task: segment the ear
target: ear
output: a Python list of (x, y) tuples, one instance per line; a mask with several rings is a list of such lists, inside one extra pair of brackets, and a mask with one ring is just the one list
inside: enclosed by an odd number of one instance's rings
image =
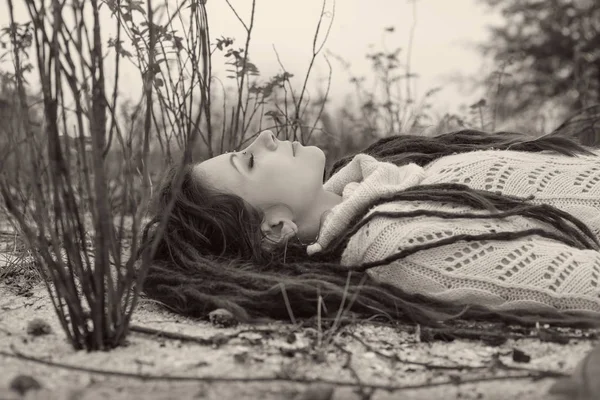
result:
[(293, 214), (289, 208), (281, 206), (275, 206), (266, 210), (261, 226), (261, 230), (266, 239), (263, 242), (263, 247), (267, 249), (272, 249), (284, 244), (288, 240), (296, 235), (298, 231), (298, 227), (293, 221)]

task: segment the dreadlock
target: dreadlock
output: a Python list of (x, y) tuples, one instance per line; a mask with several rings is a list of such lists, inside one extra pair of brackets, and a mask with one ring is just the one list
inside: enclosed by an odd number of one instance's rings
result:
[[(398, 165), (413, 163), (423, 166), (439, 158), (450, 155), (455, 154), (480, 150), (508, 150), (530, 152), (553, 151), (560, 154), (571, 156), (578, 154), (592, 154), (589, 150), (569, 138), (561, 136), (559, 132), (537, 138), (532, 138), (516, 132), (499, 132), (491, 134), (480, 131), (467, 129), (432, 137), (401, 135), (383, 138), (360, 152), (372, 156), (381, 161), (389, 162)], [(331, 176), (350, 161), (357, 154), (352, 154), (335, 162), (329, 174)]]
[(473, 189), (461, 184), (437, 184), (412, 187), (388, 197), (378, 199), (366, 208), (372, 208), (380, 204), (391, 201), (434, 201), (467, 205), (473, 208), (490, 211), (485, 214), (475, 213), (451, 212), (432, 210), (418, 210), (407, 212), (374, 212), (367, 216), (362, 215), (350, 224), (350, 228), (327, 248), (323, 253), (341, 254), (350, 238), (363, 226), (375, 218), (384, 216), (402, 218), (425, 216), (433, 216), (441, 218), (466, 219), (480, 219), (505, 218), (518, 215), (542, 222), (554, 227), (557, 231), (550, 231), (535, 229), (519, 232), (494, 232), (483, 235), (459, 235), (443, 239), (437, 242), (419, 245), (404, 250), (383, 260), (368, 264), (352, 267), (345, 266), (341, 268), (363, 271), (378, 266), (387, 264), (419, 251), (450, 244), (463, 240), (513, 240), (521, 237), (535, 235), (546, 237), (562, 242), (572, 247), (583, 249), (600, 249), (600, 243), (595, 235), (588, 226), (570, 214), (547, 204), (528, 204), (526, 199)]
[[(428, 325), (456, 316), (478, 318), (495, 318), (527, 324), (544, 321), (586, 326), (594, 323), (589, 319), (558, 312), (524, 316), (522, 312), (498, 313), (479, 307), (444, 303), (404, 292), (397, 287), (371, 279), (367, 273), (369, 269), (395, 261), (414, 253), (464, 240), (511, 240), (530, 235), (538, 235), (558, 240), (578, 248), (599, 248), (598, 240), (586, 225), (569, 214), (550, 206), (530, 204), (527, 200), (474, 189), (458, 184), (424, 185), (410, 188), (387, 198), (379, 199), (363, 211), (387, 201), (433, 201), (466, 205), (485, 212), (457, 213), (420, 210), (408, 213), (384, 214), (399, 218), (434, 216), (445, 218), (505, 218), (517, 215), (543, 222), (548, 229), (532, 229), (519, 232), (494, 232), (484, 235), (461, 235), (407, 248), (383, 260), (368, 264), (342, 267), (339, 262), (348, 240), (369, 220), (384, 215), (380, 212), (357, 216), (346, 232), (320, 253), (308, 258), (304, 244), (289, 243), (283, 248), (267, 253), (261, 246), (260, 224), (263, 215), (236, 196), (216, 192), (193, 176), (190, 166), (185, 169), (181, 191), (174, 190), (174, 169), (167, 176), (158, 194), (155, 210), (156, 217), (147, 224), (143, 233), (139, 255), (158, 240), (158, 245), (149, 265), (143, 287), (146, 294), (178, 313), (199, 317), (216, 308), (226, 308), (242, 320), (306, 318), (316, 315), (318, 304), (323, 307), (323, 315), (333, 315), (341, 308), (362, 314), (380, 314), (392, 319), (404, 319)], [(413, 163), (423, 165), (446, 155), (487, 149), (512, 150), (529, 152), (552, 151), (565, 155), (590, 154), (589, 150), (571, 140), (555, 134), (534, 139), (512, 132), (486, 133), (469, 129), (433, 137), (402, 135), (382, 139), (362, 151), (380, 160), (402, 165)], [(157, 227), (169, 201), (174, 195), (176, 199), (163, 234), (158, 234)], [(335, 163), (330, 174), (335, 173), (350, 160), (351, 155)]]

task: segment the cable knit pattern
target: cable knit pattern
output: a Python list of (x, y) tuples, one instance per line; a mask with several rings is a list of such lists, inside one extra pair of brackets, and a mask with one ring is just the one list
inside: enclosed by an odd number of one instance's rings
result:
[[(576, 249), (560, 242), (536, 236), (510, 241), (464, 241), (419, 252), (387, 265), (371, 269), (369, 273), (375, 278), (395, 285), (409, 293), (419, 293), (436, 299), (463, 304), (478, 304), (497, 310), (533, 310), (556, 309), (567, 311), (600, 313), (600, 251)], [(318, 252), (345, 229), (355, 216), (365, 212), (370, 201), (415, 185), (442, 183), (462, 183), (471, 187), (520, 197), (535, 196), (534, 202), (551, 204), (572, 214), (588, 224), (600, 239), (600, 157), (592, 156), (567, 157), (550, 153), (528, 153), (490, 150), (443, 157), (422, 168), (413, 164), (401, 167), (378, 161), (364, 154), (358, 155), (325, 184), (325, 188), (341, 195), (343, 200), (325, 219), (317, 243), (308, 248), (309, 253)], [(376, 217), (360, 229), (350, 240), (341, 260), (343, 265), (353, 265), (380, 260), (404, 248), (457, 235), (524, 230), (548, 225), (519, 216), (500, 219), (445, 219), (434, 217), (400, 218)], [(375, 211), (412, 211), (421, 209), (442, 211), (488, 213), (464, 206), (428, 201), (417, 202), (395, 201), (382, 204), (368, 211), (366, 215)]]

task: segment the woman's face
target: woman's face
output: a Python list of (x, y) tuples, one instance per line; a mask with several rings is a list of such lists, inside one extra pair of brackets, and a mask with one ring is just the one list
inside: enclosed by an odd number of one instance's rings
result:
[(299, 142), (279, 141), (271, 131), (263, 131), (244, 151), (223, 154), (200, 163), (195, 167), (194, 172), (202, 179), (220, 191), (237, 195), (257, 209), (264, 210), (275, 205), (285, 205), (297, 215), (303, 215), (313, 203), (319, 191), (323, 190), (323, 175), (325, 163), (325, 156), (322, 150), (313, 146), (302, 146)]

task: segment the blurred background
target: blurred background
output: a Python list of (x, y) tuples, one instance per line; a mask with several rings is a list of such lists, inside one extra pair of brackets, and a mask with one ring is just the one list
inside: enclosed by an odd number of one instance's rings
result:
[[(403, 133), (429, 135), (467, 128), (486, 131), (513, 130), (536, 136), (553, 131), (572, 114), (600, 102), (600, 3), (593, 0), (346, 0), (168, 0), (17, 0), (4, 2), (0, 16), (0, 110), (5, 120), (22, 121), (24, 112), (41, 139), (50, 115), (44, 105), (57, 101), (57, 133), (66, 154), (92, 148), (93, 128), (99, 122), (105, 157), (117, 177), (124, 174), (118, 160), (133, 159), (133, 170), (147, 168), (153, 182), (172, 160), (200, 161), (220, 153), (244, 148), (261, 129), (272, 129), (281, 138), (322, 146), (330, 161), (363, 148), (381, 137)], [(12, 152), (24, 126), (3, 124), (5, 154)], [(587, 144), (596, 143), (596, 129), (578, 135)], [(94, 86), (101, 90), (104, 102), (93, 109)], [(52, 49), (59, 55), (53, 60)]]
[[(245, 49), (248, 37), (247, 59), (254, 67), (250, 81), (259, 85), (285, 71), (289, 73), (289, 86), (299, 92), (303, 86), (308, 94), (302, 100), (310, 103), (327, 102), (324, 113), (329, 130), (348, 129), (347, 123), (364, 125), (368, 136), (419, 130), (445, 123), (450, 119), (485, 130), (504, 128), (534, 133), (546, 132), (556, 126), (568, 113), (598, 101), (600, 78), (600, 4), (592, 0), (454, 0), (376, 0), (369, 2), (358, 0), (305, 0), (301, 2), (284, 0), (211, 0), (205, 2), (211, 46), (222, 44), (212, 55), (212, 77), (220, 82), (213, 84), (212, 96), (234, 98), (238, 91), (230, 73), (231, 50)], [(140, 11), (146, 8), (145, 1), (107, 1), (100, 18), (104, 45), (116, 37), (118, 22), (144, 23)], [(144, 93), (139, 65), (125, 58), (120, 64), (119, 95), (134, 102)], [(185, 18), (170, 18), (181, 2), (168, 2), (170, 7), (154, 1), (156, 23), (183, 32), (190, 27)], [(24, 23), (31, 19), (27, 0), (14, 3), (15, 22)], [(383, 106), (383, 112), (401, 114), (397, 124), (376, 122), (372, 114)], [(6, 50), (10, 41), (6, 29), (10, 24), (9, 12), (1, 12), (0, 25), (5, 27), (2, 46)], [(6, 53), (0, 66), (5, 78), (15, 67)], [(107, 80), (116, 66), (108, 54), (111, 49), (105, 46)], [(110, 4), (119, 4), (122, 10), (130, 10), (130, 21), (110, 9)], [(28, 82), (32, 94), (39, 90), (35, 74), (32, 70)], [(121, 39), (132, 59), (136, 59), (130, 37)], [(313, 60), (315, 34), (320, 53)], [(350, 122), (349, 115), (363, 120)], [(5, 87), (4, 98), (9, 97)]]

